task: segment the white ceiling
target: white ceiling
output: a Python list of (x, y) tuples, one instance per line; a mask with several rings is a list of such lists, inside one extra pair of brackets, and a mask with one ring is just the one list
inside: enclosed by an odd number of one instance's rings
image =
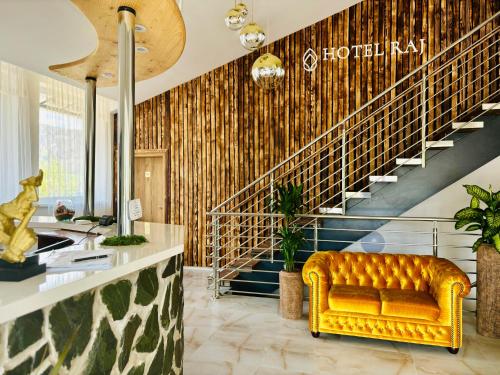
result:
[[(90, 23), (69, 0), (0, 0), (0, 59), (39, 73), (65, 80), (47, 70), (50, 65), (72, 61), (85, 56), (95, 49), (97, 40), (95, 31)], [(238, 32), (229, 31), (224, 24), (224, 13), (234, 4), (234, 0), (180, 0), (181, 10), (186, 24), (187, 40), (184, 52), (178, 62), (170, 69), (154, 78), (136, 84), (136, 102), (141, 102), (246, 54), (238, 39)], [(254, 0), (254, 20), (264, 28), (268, 35), (268, 41), (274, 41), (325, 18), (362, 0)], [(99, 94), (117, 99), (117, 88), (99, 89)], [(246, 0), (250, 9), (252, 0)]]

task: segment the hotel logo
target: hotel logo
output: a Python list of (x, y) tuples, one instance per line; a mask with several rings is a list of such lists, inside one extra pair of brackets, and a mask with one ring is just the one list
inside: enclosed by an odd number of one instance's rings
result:
[(303, 57), (303, 66), (305, 70), (309, 72), (313, 72), (317, 67), (318, 61), (318, 57), (316, 53), (313, 49), (309, 48), (305, 53)]
[[(380, 57), (385, 55), (384, 44), (375, 43), (371, 44), (354, 45), (350, 47), (344, 46), (338, 48), (336, 47), (323, 48), (322, 53), (321, 60), (326, 61), (344, 60), (354, 56), (355, 59), (362, 58), (367, 58)], [(393, 55), (401, 55), (415, 53), (421, 55), (424, 53), (425, 45), (425, 39), (421, 39), (415, 44), (412, 40), (409, 40), (408, 44), (404, 45), (397, 41), (391, 41), (390, 44), (388, 54)], [(309, 47), (303, 56), (303, 64), (304, 70), (311, 72), (315, 71), (318, 65), (320, 59), (317, 53)]]

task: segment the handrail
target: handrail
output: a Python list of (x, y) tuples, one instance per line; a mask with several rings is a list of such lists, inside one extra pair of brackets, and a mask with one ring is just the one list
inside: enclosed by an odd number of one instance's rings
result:
[[(437, 60), (464, 41), (480, 30), (495, 19), (500, 16), (500, 10), (491, 17), (484, 21), (466, 34), (454, 42), (425, 63), (411, 72), (401, 79), (353, 112), (340, 122), (334, 125), (329, 129), (308, 143), (289, 157), (272, 168), (267, 172), (240, 190), (211, 210), (208, 214), (213, 214), (218, 212), (223, 207), (243, 193), (259, 183), (268, 176), (272, 176), (274, 172), (288, 163), (336, 129), (343, 125), (350, 120), (372, 105), (395, 89), (402, 83), (406, 81), (417, 73), (424, 70), (431, 64)], [(241, 216), (241, 213), (236, 213)]]
[[(434, 217), (419, 217), (397, 216), (381, 216), (349, 215), (322, 214), (297, 214), (296, 217), (299, 218), (328, 219), (341, 219), (364, 220), (377, 220), (400, 221), (408, 221), (431, 222), (456, 222), (456, 219), (452, 218)], [(284, 218), (284, 214), (270, 213), (256, 213), (250, 212), (246, 213), (234, 212), (210, 212), (206, 215), (225, 217), (223, 216), (253, 217)]]

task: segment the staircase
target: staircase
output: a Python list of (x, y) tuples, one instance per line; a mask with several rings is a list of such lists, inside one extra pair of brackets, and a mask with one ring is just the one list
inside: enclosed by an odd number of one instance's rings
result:
[[(299, 254), (299, 262), (304, 262), (313, 251), (343, 249), (390, 220), (397, 220), (400, 214), (498, 155), (500, 147), (500, 91), (499, 71), (500, 65), (500, 11), (414, 71), (374, 98), (290, 157), (211, 211), (210, 215), (209, 247), (213, 250), (209, 256), (214, 270), (212, 288), (216, 297), (223, 293), (262, 295), (276, 295), (279, 286), (278, 277), (283, 261), (279, 253), (279, 242), (275, 233), (283, 218), (269, 212), (269, 202), (273, 199), (275, 186), (289, 182), (304, 185), (306, 207), (297, 224), (303, 227), (309, 240), (308, 245)], [(431, 230), (433, 252), (438, 253), (437, 222), (451, 222), (445, 219), (414, 218), (424, 223), (433, 223)]]

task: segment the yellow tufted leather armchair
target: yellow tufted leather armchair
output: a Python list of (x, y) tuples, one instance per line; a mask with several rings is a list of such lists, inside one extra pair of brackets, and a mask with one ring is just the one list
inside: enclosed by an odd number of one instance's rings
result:
[(462, 300), (470, 291), (470, 280), (458, 267), (448, 260), (431, 256), (359, 253), (326, 251), (313, 254), (305, 263), (302, 274), (304, 282), (309, 286), (309, 324), (312, 335), (317, 338), (320, 332), (350, 335), (448, 347), (449, 352), (456, 354), (462, 343)]

